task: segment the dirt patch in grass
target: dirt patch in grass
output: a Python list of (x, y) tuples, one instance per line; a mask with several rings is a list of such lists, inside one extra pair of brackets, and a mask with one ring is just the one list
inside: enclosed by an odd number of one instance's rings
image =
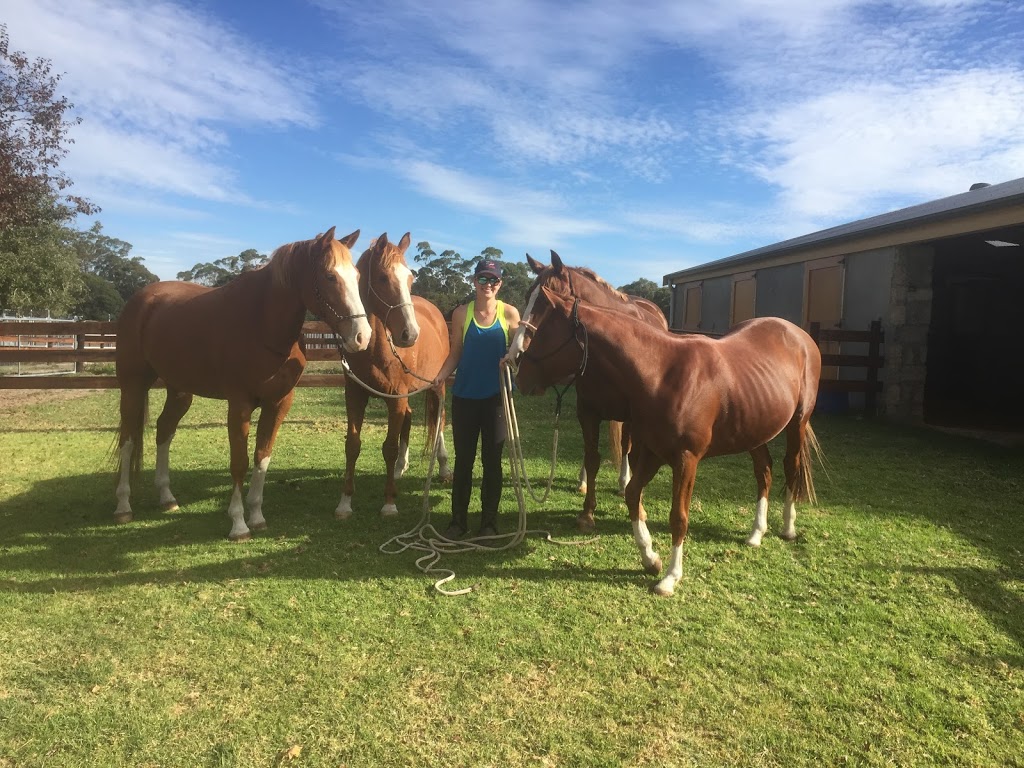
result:
[(17, 410), (27, 406), (50, 402), (65, 402), (71, 400), (78, 399), (90, 394), (95, 390), (71, 389), (53, 389), (49, 390), (29, 389), (5, 389), (0, 391), (0, 412)]

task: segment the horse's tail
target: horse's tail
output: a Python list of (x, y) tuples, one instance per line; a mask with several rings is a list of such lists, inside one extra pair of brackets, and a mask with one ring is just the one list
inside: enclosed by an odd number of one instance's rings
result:
[(608, 436), (613, 465), (617, 471), (621, 467), (622, 457), (622, 422), (614, 421), (608, 421)]
[(824, 463), (824, 456), (820, 445), (809, 421), (804, 428), (804, 434), (800, 449), (800, 472), (796, 480), (795, 495), (797, 499), (806, 501), (813, 505), (818, 504), (812, 476), (812, 459), (816, 459), (820, 463)]
[[(142, 398), (133, 399), (128, 405), (122, 405), (118, 429), (112, 442), (110, 451), (111, 457), (116, 463), (116, 476), (120, 476), (124, 458), (119, 450), (126, 440), (130, 439), (132, 443), (132, 449), (129, 459), (129, 470), (132, 476), (136, 475), (141, 471), (142, 465), (145, 427), (148, 421), (148, 391)], [(125, 395), (122, 391), (122, 401)]]

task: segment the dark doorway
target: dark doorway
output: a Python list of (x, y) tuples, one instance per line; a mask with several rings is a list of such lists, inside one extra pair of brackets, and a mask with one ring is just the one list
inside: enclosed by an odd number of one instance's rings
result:
[[(1014, 239), (1024, 233), (1012, 233), (976, 235), (935, 243), (932, 315), (929, 333), (924, 409), (925, 422), (936, 425), (995, 430), (1024, 430), (1024, 388), (1018, 375), (1024, 346), (1021, 335), (1024, 331), (1024, 240)], [(1018, 244), (999, 247), (988, 244), (987, 239)]]

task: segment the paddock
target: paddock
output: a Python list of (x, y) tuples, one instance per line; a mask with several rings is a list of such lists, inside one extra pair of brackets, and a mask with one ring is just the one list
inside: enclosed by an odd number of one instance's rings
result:
[[(135, 523), (117, 527), (108, 520), (113, 477), (106, 459), (115, 434), (116, 391), (75, 392), (72, 399), (15, 402), (0, 396), (0, 637), (0, 764), (25, 765), (587, 765), (1014, 765), (1024, 731), (1024, 519), (1020, 514), (1024, 450), (851, 416), (817, 414), (812, 421), (830, 463), (816, 475), (819, 505), (802, 510), (799, 539), (789, 544), (769, 536), (756, 551), (743, 546), (751, 514), (749, 457), (724, 457), (701, 462), (683, 576), (670, 603), (649, 596), (647, 577), (637, 570), (629, 519), (612, 483), (599, 488), (597, 541), (580, 547), (555, 546), (532, 535), (516, 550), (456, 556), (457, 584), (476, 585), (465, 598), (439, 597), (408, 557), (381, 555), (376, 547), (416, 521), (415, 504), (395, 519), (363, 514), (341, 522), (332, 517), (344, 453), (343, 396), (336, 388), (302, 388), (281, 431), (265, 496), (277, 511), (268, 530), (241, 545), (224, 541), (223, 403), (197, 399), (176, 437), (178, 512), (159, 512), (149, 451), (140, 480)], [(561, 539), (575, 538), (576, 474), (583, 453), (569, 393), (562, 413), (555, 485), (545, 506), (530, 511), (529, 526)], [(530, 477), (546, 479), (551, 445), (553, 400), (518, 397)], [(644, 495), (654, 540), (668, 542), (669, 472), (662, 470)], [(426, 460), (415, 441), (402, 492), (416, 495), (425, 478)], [(366, 464), (359, 479), (370, 497), (383, 492), (383, 468)], [(365, 428), (384, 436), (384, 407), (372, 403)], [(448, 513), (448, 489), (434, 487), (430, 498), (440, 515)], [(501, 517), (514, 520), (516, 499), (506, 489)], [(768, 524), (777, 526), (782, 497), (773, 494)]]

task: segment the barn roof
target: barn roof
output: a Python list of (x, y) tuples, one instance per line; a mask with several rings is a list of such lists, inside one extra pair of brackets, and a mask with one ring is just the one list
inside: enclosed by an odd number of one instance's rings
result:
[(950, 219), (1017, 204), (1024, 202), (1024, 177), (1010, 181), (973, 188), (966, 192), (882, 214), (823, 230), (674, 272), (664, 276), (662, 284), (669, 285), (682, 278), (725, 266), (743, 266), (756, 263), (764, 259), (823, 245), (901, 229), (942, 219)]

